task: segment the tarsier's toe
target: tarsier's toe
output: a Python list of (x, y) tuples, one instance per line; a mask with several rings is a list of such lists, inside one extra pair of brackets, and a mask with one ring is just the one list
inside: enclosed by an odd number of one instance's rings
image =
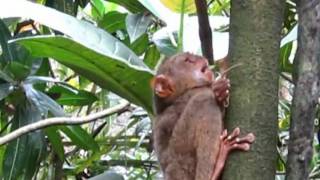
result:
[(249, 133), (247, 136), (248, 140), (248, 142), (253, 143), (255, 140), (255, 135), (253, 133)]
[(232, 148), (234, 149), (243, 150), (241, 151), (246, 151), (250, 150), (250, 144), (248, 143), (243, 143), (239, 144), (234, 144)]
[(236, 137), (240, 135), (240, 128), (236, 127), (238, 128), (235, 128), (231, 134), (227, 137), (227, 140), (231, 141), (232, 140), (236, 138)]

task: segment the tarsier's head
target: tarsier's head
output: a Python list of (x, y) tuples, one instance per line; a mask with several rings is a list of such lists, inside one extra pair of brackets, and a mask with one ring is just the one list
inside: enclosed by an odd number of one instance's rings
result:
[(154, 77), (153, 82), (154, 93), (157, 97), (170, 100), (169, 99), (173, 100), (177, 97), (184, 93), (186, 90), (194, 88), (206, 86), (210, 86), (214, 78), (212, 71), (208, 68), (208, 61), (203, 57), (191, 54), (192, 53), (182, 53), (173, 56), (166, 60), (159, 68), (156, 76)]

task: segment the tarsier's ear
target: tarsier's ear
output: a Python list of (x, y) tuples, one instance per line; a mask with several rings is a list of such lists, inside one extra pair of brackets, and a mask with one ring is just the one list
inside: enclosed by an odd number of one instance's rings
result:
[(162, 98), (165, 98), (171, 96), (174, 92), (174, 86), (172, 81), (171, 78), (168, 77), (162, 74), (161, 74), (154, 77), (151, 82), (152, 88), (153, 88), (156, 95)]

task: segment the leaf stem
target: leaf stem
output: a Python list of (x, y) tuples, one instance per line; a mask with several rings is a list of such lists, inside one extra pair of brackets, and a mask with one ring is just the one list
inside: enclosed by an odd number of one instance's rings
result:
[(183, 48), (183, 35), (184, 21), (185, 5), (185, 0), (182, 0), (181, 8), (180, 23), (179, 31), (178, 46), (178, 52), (182, 52)]

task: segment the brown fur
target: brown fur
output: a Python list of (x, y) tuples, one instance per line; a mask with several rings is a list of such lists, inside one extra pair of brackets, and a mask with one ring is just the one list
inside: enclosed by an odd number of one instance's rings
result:
[(189, 58), (193, 61), (206, 61), (204, 58), (187, 53), (183, 53), (175, 56), (166, 61), (159, 69), (158, 74), (164, 74), (172, 77), (175, 84), (175, 93), (172, 97), (166, 98), (161, 98), (155, 95), (155, 102), (157, 117), (153, 128), (154, 142), (154, 147), (166, 180), (210, 180), (219, 151), (220, 143), (220, 136), (222, 132), (222, 112), (216, 101), (214, 92), (211, 86), (213, 82), (201, 81), (197, 81), (192, 74), (197, 69), (187, 64), (181, 63), (184, 59)]
[(222, 115), (220, 109), (217, 104), (212, 90), (208, 87), (194, 89), (187, 92), (175, 101), (172, 105), (165, 109), (163, 113), (159, 114), (154, 125), (154, 145), (166, 180), (209, 180), (212, 174), (219, 150), (220, 137), (222, 130)]

